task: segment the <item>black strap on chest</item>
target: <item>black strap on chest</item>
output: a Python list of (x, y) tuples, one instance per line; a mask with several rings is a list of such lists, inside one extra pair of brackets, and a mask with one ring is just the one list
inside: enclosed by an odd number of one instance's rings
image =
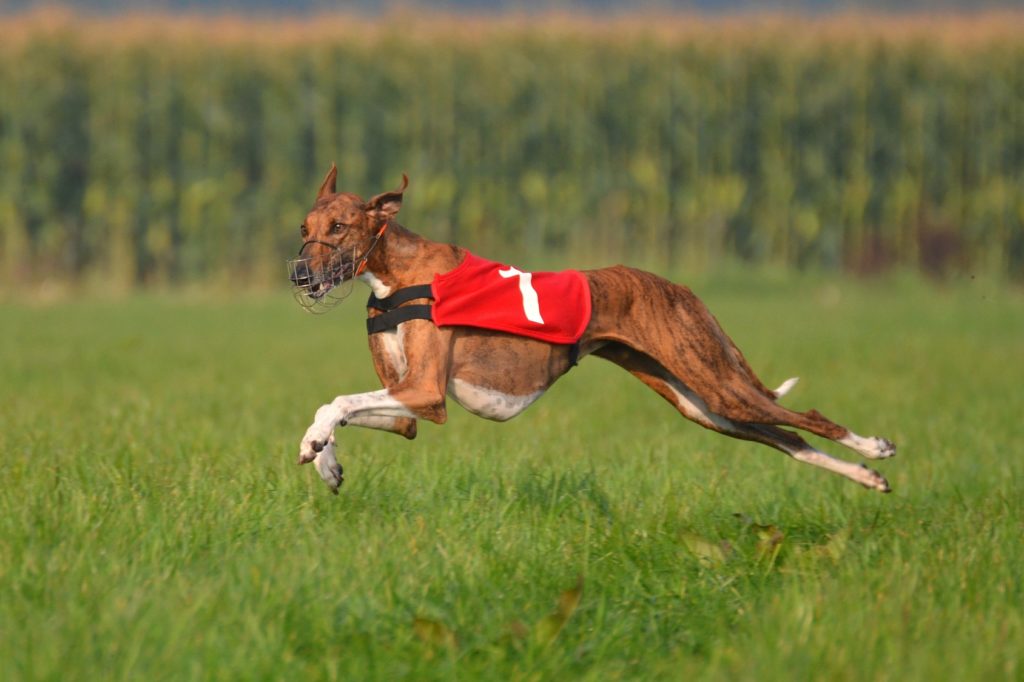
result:
[(568, 354), (569, 364), (570, 368), (577, 366), (579, 364), (580, 348), (580, 342), (578, 341), (569, 346)]
[(381, 314), (367, 319), (367, 333), (371, 335), (377, 333), (394, 329), (401, 323), (415, 319), (421, 319), (432, 320), (432, 304), (402, 305), (416, 299), (427, 299), (434, 300), (430, 284), (423, 284), (399, 289), (391, 295), (382, 299), (371, 293), (366, 306), (383, 312)]

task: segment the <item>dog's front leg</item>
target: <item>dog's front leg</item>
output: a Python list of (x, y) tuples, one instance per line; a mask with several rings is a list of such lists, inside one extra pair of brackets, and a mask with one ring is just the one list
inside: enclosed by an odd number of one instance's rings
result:
[(348, 419), (359, 416), (390, 417), (413, 417), (417, 416), (407, 406), (392, 396), (389, 388), (371, 392), (337, 397), (331, 402), (320, 407), (317, 411), (313, 422), (302, 439), (299, 458), (300, 464), (311, 462), (329, 441), (336, 427), (347, 423)]
[[(332, 490), (336, 491), (341, 482), (340, 467), (336, 466), (334, 447), (334, 431), (336, 427), (350, 424), (393, 431), (410, 437), (415, 433), (408, 424), (409, 420), (423, 419), (441, 424), (447, 420), (445, 401), (448, 372), (447, 358), (450, 348), (450, 333), (440, 330), (427, 320), (413, 320), (402, 325), (408, 325), (403, 344), (406, 371), (382, 375), (386, 388), (370, 392), (340, 396), (318, 409), (312, 425), (308, 428), (300, 444), (299, 464), (315, 461), (321, 476)], [(403, 428), (397, 422), (407, 422)]]
[(342, 481), (341, 468), (337, 463), (335, 452), (334, 429), (354, 419), (367, 421), (371, 418), (423, 418), (440, 423), (445, 420), (444, 396), (441, 392), (407, 389), (386, 389), (359, 394), (340, 396), (319, 408), (312, 424), (307, 430), (300, 444), (299, 463), (315, 462), (318, 472), (331, 490), (336, 492)]

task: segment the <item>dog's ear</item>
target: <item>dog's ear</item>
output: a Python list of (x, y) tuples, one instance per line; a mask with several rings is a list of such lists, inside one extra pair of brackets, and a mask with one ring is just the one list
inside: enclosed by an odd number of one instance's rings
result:
[(401, 206), (403, 194), (408, 185), (408, 177), (403, 172), (402, 177), (402, 183), (396, 190), (380, 194), (370, 199), (366, 204), (366, 212), (378, 222), (383, 222), (391, 219), (399, 210)]
[(318, 192), (317, 200), (324, 198), (326, 196), (336, 193), (336, 189), (337, 167), (333, 162), (331, 167), (323, 181)]

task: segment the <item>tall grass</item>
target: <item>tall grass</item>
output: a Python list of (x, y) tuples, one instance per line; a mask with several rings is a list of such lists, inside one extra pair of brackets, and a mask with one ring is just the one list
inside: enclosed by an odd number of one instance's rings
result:
[(500, 425), (470, 417), (453, 404), (446, 427), (424, 426), (416, 442), (353, 428), (338, 431), (347, 479), (339, 497), (330, 496), (311, 469), (294, 465), (298, 440), (318, 405), (337, 394), (375, 388), (357, 305), (311, 319), (282, 297), (213, 303), (209, 298), (132, 298), (121, 302), (73, 301), (42, 307), (0, 305), (0, 433), (0, 679), (600, 679), (673, 679), (1014, 680), (1022, 676), (1024, 467), (1015, 453), (1021, 403), (1022, 300), (975, 286), (937, 294), (912, 286), (799, 286), (740, 280), (697, 287), (768, 383), (799, 373), (803, 380), (786, 402), (800, 409), (814, 407), (861, 432), (892, 437), (901, 447), (898, 458), (881, 464), (895, 491), (882, 496), (757, 445), (726, 439), (687, 422), (647, 388), (611, 364), (589, 357), (520, 418)]
[(413, 178), (403, 218), (411, 228), (486, 252), (588, 263), (617, 258), (642, 259), (666, 268), (703, 268), (731, 259), (801, 268), (870, 271), (898, 267), (1019, 279), (1024, 271), (1024, 24), (1018, 14), (943, 19), (854, 17), (815, 21), (784, 17), (713, 21), (682, 17), (601, 21), (567, 17), (524, 19), (420, 19), (400, 15), (374, 21), (329, 17), (271, 24), (241, 20), (9, 18), (0, 23), (0, 279), (11, 287), (43, 280), (104, 282), (115, 288), (213, 278), (260, 281), (278, 277), (280, 259), (295, 249), (297, 227), (328, 164), (339, 161), (342, 187), (367, 195), (388, 189), (404, 170)]

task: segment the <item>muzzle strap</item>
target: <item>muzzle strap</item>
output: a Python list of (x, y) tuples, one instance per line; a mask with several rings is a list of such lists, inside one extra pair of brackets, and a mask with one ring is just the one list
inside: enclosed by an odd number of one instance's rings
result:
[(369, 257), (372, 253), (389, 225), (385, 222), (384, 224), (376, 234), (372, 242), (362, 256), (359, 264), (356, 268), (354, 277), (358, 277), (365, 271)]

